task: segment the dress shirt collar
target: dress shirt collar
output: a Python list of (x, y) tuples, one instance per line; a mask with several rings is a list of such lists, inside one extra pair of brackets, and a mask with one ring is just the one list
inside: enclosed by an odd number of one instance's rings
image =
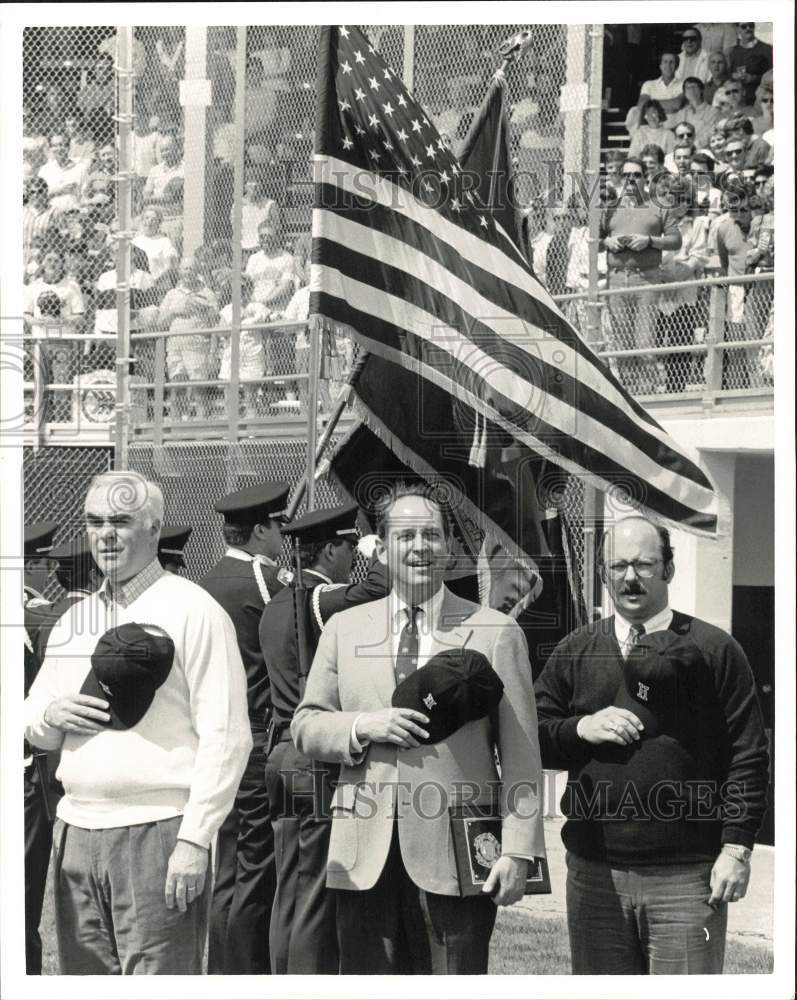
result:
[(228, 547), (224, 556), (246, 562), (256, 562), (273, 567), (277, 566), (276, 562), (270, 558), (261, 554), (253, 554), (236, 547)]
[[(426, 600), (416, 605), (422, 612), (419, 623), (419, 630), (427, 635), (436, 631), (439, 622), (443, 602), (445, 595), (445, 588), (442, 584), (437, 592)], [(411, 606), (399, 597), (394, 589), (390, 595), (390, 620), (394, 629), (394, 633), (400, 633), (404, 626), (408, 621), (407, 609)]]
[[(673, 613), (668, 604), (667, 606), (642, 624), (646, 634), (667, 629), (672, 621)], [(615, 611), (614, 628), (618, 643), (623, 647), (629, 642), (632, 624)]]
[(103, 602), (107, 605), (113, 603), (126, 607), (141, 596), (147, 589), (166, 574), (157, 557), (135, 576), (116, 587), (112, 586), (111, 579), (106, 576), (98, 593)]
[(326, 583), (332, 585), (333, 581), (326, 575), (317, 570), (311, 569), (302, 569), (303, 574), (311, 574), (320, 578)]

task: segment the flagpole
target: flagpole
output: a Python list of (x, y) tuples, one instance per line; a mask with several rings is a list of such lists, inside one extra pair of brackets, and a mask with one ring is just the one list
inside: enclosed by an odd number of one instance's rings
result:
[[(531, 30), (525, 29), (508, 38), (499, 46), (498, 53), (504, 57), (502, 63), (493, 75), (493, 79), (499, 86), (506, 87), (506, 72), (510, 65), (517, 61), (525, 50), (531, 44), (532, 38)], [(494, 145), (492, 168), (490, 176), (489, 202), (488, 206), (494, 205), (495, 185), (496, 185), (500, 151), (499, 142)]]
[(340, 419), (349, 401), (352, 392), (364, 368), (369, 352), (364, 350), (358, 356), (347, 381), (347, 385), (328, 421), (323, 433), (312, 451), (308, 439), (308, 459), (311, 454), (315, 456), (312, 465), (308, 460), (308, 465), (305, 475), (298, 484), (292, 496), (286, 511), (286, 516), (289, 520), (293, 518), (308, 488), (308, 482), (315, 482), (315, 470), (329, 443)]

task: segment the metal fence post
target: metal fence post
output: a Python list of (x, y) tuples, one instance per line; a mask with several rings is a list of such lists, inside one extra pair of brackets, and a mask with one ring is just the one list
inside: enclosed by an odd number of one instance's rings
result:
[(403, 81), (408, 91), (413, 92), (414, 84), (415, 37), (415, 25), (404, 25), (403, 75)]
[(117, 190), (118, 235), (116, 269), (117, 283), (117, 335), (116, 380), (115, 468), (127, 470), (130, 426), (130, 372), (131, 342), (130, 338), (132, 203), (133, 146), (132, 141), (133, 105), (133, 27), (117, 27), (117, 53), (116, 64), (118, 96), (118, 130), (119, 144)]
[(588, 108), (590, 117), (588, 133), (589, 137), (588, 162), (586, 171), (587, 189), (589, 193), (588, 217), (588, 287), (586, 340), (590, 345), (598, 344), (602, 339), (601, 309), (606, 307), (606, 303), (601, 303), (597, 295), (598, 285), (599, 230), (601, 213), (599, 183), (601, 164), (601, 139), (603, 80), (603, 25), (592, 24), (590, 32), (590, 75)]
[(724, 286), (713, 285), (710, 289), (708, 327), (706, 337), (705, 390), (703, 401), (704, 405), (709, 406), (714, 405), (722, 386), (722, 375), (724, 352), (721, 346), (724, 340), (724, 336), (727, 290)]
[[(231, 326), (229, 387), (227, 391), (228, 423), (228, 436), (230, 445), (238, 440), (239, 424), (240, 340), (241, 318), (242, 228), (242, 202), (244, 182), (244, 144), (246, 85), (246, 54), (247, 26), (237, 26), (236, 33), (234, 118), (235, 127), (233, 161), (234, 172), (233, 187), (232, 246), (231, 303)], [(229, 488), (234, 489), (236, 483), (228, 483)]]

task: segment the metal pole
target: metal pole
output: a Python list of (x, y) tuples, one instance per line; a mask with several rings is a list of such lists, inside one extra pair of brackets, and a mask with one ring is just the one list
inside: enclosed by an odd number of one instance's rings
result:
[[(230, 371), (227, 395), (229, 443), (234, 443), (238, 440), (239, 424), (240, 336), (241, 318), (242, 228), (242, 201), (244, 181), (244, 141), (246, 85), (246, 52), (247, 26), (237, 26), (234, 108), (234, 150), (233, 155), (234, 177), (232, 232), (232, 300)], [(234, 489), (234, 484), (230, 484), (229, 488)]]
[(412, 94), (414, 86), (415, 33), (415, 25), (405, 25), (404, 30), (403, 74), (403, 82), (408, 91)]
[(310, 317), (308, 324), (309, 354), (308, 416), (306, 466), (305, 479), (308, 511), (313, 510), (315, 505), (315, 473), (318, 432), (318, 409), (320, 378), (321, 340), (323, 333), (323, 319), (317, 315)]
[(118, 238), (116, 260), (117, 283), (116, 288), (117, 316), (116, 387), (115, 468), (123, 470), (128, 468), (130, 421), (130, 363), (131, 359), (130, 322), (130, 296), (132, 217), (132, 186), (131, 181), (133, 166), (132, 132), (133, 112), (133, 72), (132, 68), (133, 26), (117, 27), (117, 48), (116, 71), (117, 75), (119, 155), (117, 185)]
[(590, 78), (588, 104), (590, 118), (588, 156), (586, 176), (590, 202), (588, 206), (588, 285), (586, 341), (590, 344), (597, 344), (601, 339), (601, 309), (606, 306), (598, 300), (598, 272), (600, 203), (598, 187), (601, 163), (601, 128), (603, 81), (603, 25), (592, 24), (590, 31)]

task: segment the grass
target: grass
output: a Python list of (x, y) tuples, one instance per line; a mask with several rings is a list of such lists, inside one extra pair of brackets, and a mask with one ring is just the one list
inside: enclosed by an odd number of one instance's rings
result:
[[(492, 940), (489, 972), (493, 974), (514, 975), (570, 975), (569, 951), (566, 923), (562, 918), (531, 918), (521, 911), (501, 908)], [(773, 956), (771, 947), (729, 939), (726, 951), (725, 974), (768, 974), (773, 972)], [(48, 880), (41, 930), (43, 943), (43, 975), (58, 975), (58, 963), (55, 947), (55, 935), (52, 890), (51, 882)]]

